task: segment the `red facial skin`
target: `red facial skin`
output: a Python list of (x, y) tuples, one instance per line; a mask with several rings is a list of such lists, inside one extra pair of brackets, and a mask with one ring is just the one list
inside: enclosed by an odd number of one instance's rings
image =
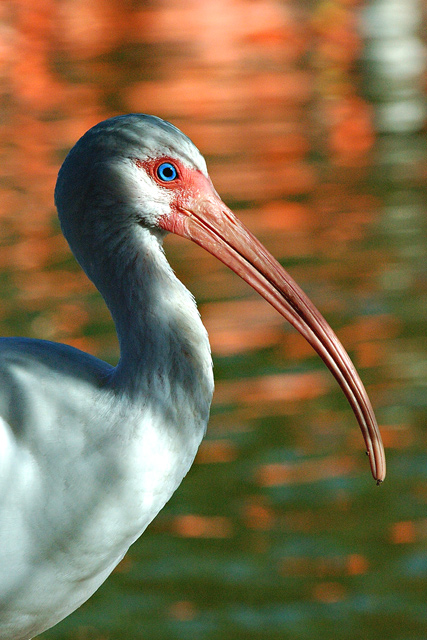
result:
[[(340, 385), (356, 416), (364, 438), (373, 476), (379, 485), (384, 479), (386, 470), (384, 449), (374, 414), (365, 389), (346, 351), (324, 318), (292, 278), (256, 238), (245, 228), (217, 194), (210, 179), (197, 169), (190, 169), (173, 157), (165, 157), (143, 161), (135, 160), (137, 166), (146, 171), (159, 186), (172, 192), (170, 212), (159, 219), (158, 224), (160, 228), (192, 240), (214, 255), (244, 279), (269, 302), (303, 335), (324, 361)], [(177, 178), (166, 182), (158, 176), (157, 169), (164, 161), (172, 164), (177, 170)]]

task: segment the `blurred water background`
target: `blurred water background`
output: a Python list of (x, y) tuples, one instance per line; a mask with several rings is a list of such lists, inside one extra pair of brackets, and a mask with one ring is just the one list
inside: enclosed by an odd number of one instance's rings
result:
[(178, 274), (195, 295), (211, 337), (217, 384), (209, 430), (195, 464), (179, 490), (98, 593), (77, 612), (41, 637), (45, 640), (313, 640), (425, 640), (427, 636), (427, 496), (425, 443), (426, 361), (421, 346), (425, 329), (426, 117), (425, 2), (418, 0), (147, 0), (17, 0), (0, 4), (0, 297), (1, 334), (22, 335), (66, 342), (114, 363), (119, 355), (114, 328), (102, 300), (75, 263), (61, 235), (52, 201), (56, 173), (68, 149), (93, 123), (118, 113), (147, 112), (171, 120), (192, 138), (206, 156), (214, 184), (224, 199), (295, 277), (329, 321), (353, 357), (376, 410), (388, 454), (388, 478), (378, 489), (371, 478), (359, 430), (342, 394), (318, 357), (288, 325), (237, 277), (199, 248), (177, 238), (167, 238), (166, 251)]

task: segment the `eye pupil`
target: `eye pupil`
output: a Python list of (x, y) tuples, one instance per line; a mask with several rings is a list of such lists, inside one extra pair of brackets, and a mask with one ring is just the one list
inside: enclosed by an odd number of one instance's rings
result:
[(173, 164), (166, 162), (159, 165), (157, 169), (157, 175), (159, 179), (165, 182), (169, 182), (174, 180), (177, 178), (178, 174), (177, 170)]
[(174, 173), (171, 167), (165, 167), (162, 172), (162, 174), (165, 178), (169, 178), (170, 179), (173, 177)]

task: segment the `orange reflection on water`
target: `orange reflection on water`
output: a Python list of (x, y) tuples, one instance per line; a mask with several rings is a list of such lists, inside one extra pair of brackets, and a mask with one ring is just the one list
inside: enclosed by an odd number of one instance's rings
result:
[(173, 520), (171, 526), (173, 532), (178, 535), (184, 537), (207, 538), (230, 538), (234, 533), (234, 529), (231, 519), (221, 516), (204, 516), (192, 514), (176, 516)]
[(351, 473), (357, 468), (355, 460), (349, 456), (332, 456), (313, 460), (304, 460), (294, 464), (276, 463), (259, 466), (256, 472), (256, 479), (259, 484), (264, 487), (269, 487), (299, 483), (310, 483)]
[(404, 544), (413, 543), (416, 538), (416, 527), (414, 521), (401, 521), (393, 524), (391, 530), (391, 539), (393, 543), (398, 544)]
[(327, 375), (318, 371), (313, 373), (267, 375), (219, 382), (216, 388), (215, 399), (216, 404), (227, 404), (233, 402), (238, 402), (248, 405), (285, 401), (300, 401), (316, 397), (325, 393), (330, 388), (330, 381)]
[(170, 605), (168, 612), (170, 617), (177, 620), (182, 621), (186, 621), (191, 620), (195, 618), (197, 614), (197, 609), (195, 605), (192, 601), (185, 600), (183, 601), (176, 601)]
[(347, 597), (348, 592), (345, 586), (338, 582), (324, 582), (317, 584), (313, 590), (313, 595), (314, 599), (324, 603), (334, 603), (339, 602)]
[(272, 508), (268, 505), (267, 501), (260, 496), (253, 496), (251, 499), (245, 506), (243, 514), (246, 526), (252, 529), (260, 531), (266, 531), (271, 529), (274, 527), (276, 520), (275, 514)]
[(360, 554), (351, 554), (347, 556), (336, 555), (334, 556), (315, 557), (293, 556), (282, 558), (279, 565), (279, 570), (283, 575), (292, 576), (313, 576), (319, 578), (334, 577), (352, 575), (360, 575), (366, 573), (369, 569), (369, 562), (367, 558)]
[(282, 331), (283, 320), (274, 309), (263, 300), (255, 298), (250, 300), (239, 300), (224, 302), (205, 303), (201, 308), (202, 317), (209, 334), (212, 349), (215, 355), (226, 356), (265, 347), (276, 343)]
[(237, 447), (231, 440), (213, 440), (209, 439), (202, 442), (198, 451), (195, 462), (201, 464), (223, 463), (235, 460), (237, 456)]

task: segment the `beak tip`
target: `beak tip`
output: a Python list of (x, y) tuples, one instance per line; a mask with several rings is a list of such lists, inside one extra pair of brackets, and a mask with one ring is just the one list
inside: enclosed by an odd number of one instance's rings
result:
[(379, 468), (374, 476), (374, 477), (376, 481), (376, 485), (379, 486), (382, 484), (385, 479), (386, 475), (385, 461), (383, 460), (382, 464)]
[(372, 460), (370, 450), (365, 451), (370, 460), (371, 466), (371, 470), (372, 474), (377, 486), (381, 485), (385, 479), (386, 473), (385, 455), (383, 447), (380, 440), (380, 447), (379, 456), (374, 456)]

